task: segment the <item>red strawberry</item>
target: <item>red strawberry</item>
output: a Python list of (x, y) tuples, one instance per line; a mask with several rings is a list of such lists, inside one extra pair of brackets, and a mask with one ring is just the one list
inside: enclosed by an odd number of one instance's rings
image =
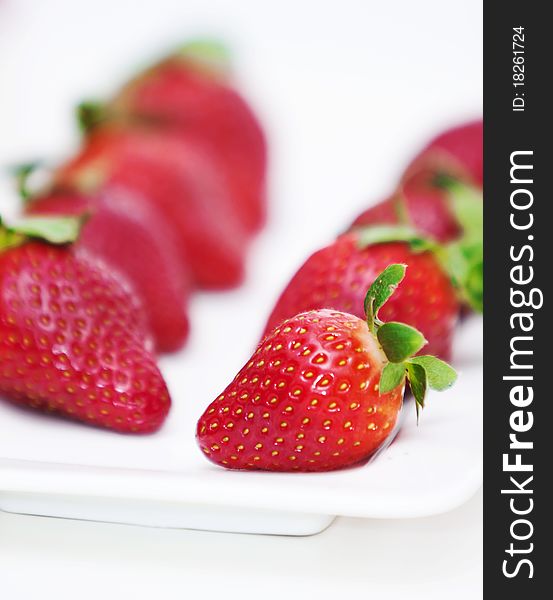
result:
[(409, 179), (412, 175), (420, 170), (426, 170), (430, 169), (438, 173), (443, 173), (481, 187), (483, 182), (483, 120), (476, 120), (450, 129), (437, 136), (424, 148), (408, 167), (404, 178)]
[(205, 411), (197, 424), (197, 440), (202, 450), (211, 461), (228, 468), (280, 471), (325, 471), (355, 465), (367, 460), (382, 445), (393, 429), (401, 408), (406, 374), (418, 406), (423, 406), (426, 386), (443, 390), (454, 382), (455, 372), (445, 363), (431, 356), (413, 357), (425, 342), (419, 331), (399, 323), (381, 323), (377, 318), (378, 310), (402, 278), (405, 269), (403, 265), (391, 265), (375, 282), (366, 297), (367, 322), (347, 313), (330, 310), (318, 310), (301, 313), (285, 321), (262, 341), (253, 356), (219, 397)]
[(265, 218), (265, 196), (266, 142), (258, 121), (245, 101), (230, 85), (224, 51), (218, 44), (197, 42), (185, 46), (180, 51), (148, 69), (133, 80), (105, 107), (85, 103), (81, 109), (82, 121), (90, 126), (96, 120), (113, 116), (117, 118), (141, 120), (178, 132), (188, 139), (193, 138), (207, 147), (218, 162), (219, 171), (226, 177), (227, 185), (232, 191), (235, 204), (234, 208), (248, 231), (254, 231), (260, 228)]
[(459, 303), (449, 278), (432, 252), (414, 252), (407, 243), (395, 242), (366, 245), (362, 242), (363, 232), (351, 232), (340, 237), (332, 244), (312, 254), (293, 277), (279, 298), (268, 320), (265, 331), (265, 336), (286, 319), (304, 311), (326, 308), (352, 313), (359, 318), (363, 318), (363, 300), (365, 291), (386, 266), (395, 262), (406, 263), (409, 267), (404, 284), (385, 306), (382, 311), (383, 319), (402, 321), (420, 330), (428, 341), (428, 352), (446, 359), (450, 357), (453, 334), (459, 311)]
[(361, 227), (388, 224), (400, 224), (403, 220), (403, 211), (404, 207), (401, 204), (402, 199), (397, 193), (389, 197), (376, 203), (364, 211), (356, 217), (351, 226), (352, 229)]
[(167, 352), (179, 349), (185, 342), (189, 328), (188, 316), (185, 308), (190, 290), (187, 274), (183, 271), (172, 229), (153, 207), (142, 201), (136, 201), (132, 194), (122, 190), (112, 190), (94, 197), (71, 193), (56, 193), (36, 198), (25, 208), (28, 214), (79, 216), (88, 211), (89, 216), (75, 245), (99, 257), (127, 278), (142, 299), (149, 318), (149, 324), (155, 339), (157, 351)]
[(224, 184), (208, 156), (198, 147), (175, 136), (144, 129), (111, 126), (96, 129), (87, 139), (84, 147), (77, 157), (57, 172), (55, 187), (93, 194), (113, 188), (128, 190), (133, 193), (134, 203), (146, 203), (151, 211), (153, 206), (174, 230), (179, 244), (179, 251), (185, 270), (189, 266), (196, 284), (205, 288), (226, 288), (235, 286), (243, 280), (246, 241), (243, 229), (233, 213), (230, 199)]
[(357, 217), (351, 227), (356, 227), (380, 224), (406, 224), (440, 242), (447, 242), (460, 237), (461, 229), (454, 213), (449, 197), (450, 192), (446, 187), (437, 185), (434, 171), (421, 171), (402, 183), (396, 192), (392, 197), (373, 206)]
[(36, 219), (28, 219), (17, 231), (3, 226), (0, 230), (0, 376), (0, 392), (21, 405), (54, 412), (77, 420), (123, 432), (150, 432), (159, 428), (170, 409), (170, 398), (162, 377), (149, 350), (150, 344), (142, 306), (114, 277), (105, 265), (85, 252), (68, 245), (58, 246), (42, 241), (30, 241), (22, 234), (48, 235), (51, 240), (66, 242), (75, 238), (77, 230), (72, 219)]

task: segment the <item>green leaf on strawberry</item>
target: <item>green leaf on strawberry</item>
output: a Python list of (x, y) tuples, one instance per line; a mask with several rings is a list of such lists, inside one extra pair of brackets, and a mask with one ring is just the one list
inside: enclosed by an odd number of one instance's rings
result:
[(359, 237), (359, 246), (362, 248), (375, 244), (391, 242), (407, 242), (414, 251), (422, 252), (428, 250), (434, 250), (437, 245), (434, 241), (426, 237), (409, 225), (377, 225), (364, 228)]
[(196, 67), (206, 72), (217, 76), (226, 75), (230, 69), (230, 53), (228, 49), (222, 42), (212, 39), (196, 39), (186, 43), (178, 50), (178, 57), (192, 63)]
[(374, 323), (377, 317), (378, 310), (382, 307), (392, 294), (404, 277), (406, 266), (402, 264), (394, 264), (387, 267), (373, 282), (365, 298), (364, 307), (368, 322), (369, 330), (374, 333)]
[(395, 322), (387, 322), (378, 327), (377, 332), (377, 338), (387, 357), (391, 363), (401, 363), (418, 352), (427, 342), (422, 334), (416, 329), (406, 324)]
[(443, 185), (449, 194), (449, 201), (456, 218), (463, 230), (463, 237), (481, 237), (483, 228), (483, 204), (481, 191), (458, 180), (452, 179), (448, 179)]
[(387, 393), (396, 388), (397, 386), (401, 385), (405, 377), (405, 372), (406, 366), (402, 363), (394, 363), (390, 362), (385, 365), (383, 369), (379, 385), (379, 389), (381, 394)]
[(416, 363), (406, 363), (407, 376), (411, 390), (415, 399), (415, 403), (417, 415), (417, 422), (420, 414), (420, 409), (424, 408), (425, 397), (427, 390), (427, 384), (428, 384), (426, 371), (424, 367)]
[(439, 391), (445, 390), (453, 384), (456, 378), (456, 371), (443, 361), (433, 356), (415, 356), (427, 342), (422, 334), (416, 329), (406, 324), (394, 322), (382, 323), (378, 318), (378, 311), (386, 302), (405, 275), (406, 265), (394, 264), (387, 267), (375, 280), (368, 291), (365, 301), (368, 328), (375, 335), (389, 362), (384, 367), (381, 375), (379, 387), (381, 395), (399, 386), (406, 376), (416, 401), (417, 415), (424, 404), (427, 387)]
[(21, 219), (9, 225), (5, 223), (0, 219), (0, 250), (3, 250), (21, 245), (29, 238), (36, 238), (54, 244), (63, 244), (75, 242), (78, 238), (83, 224), (89, 216), (85, 214), (77, 217), (66, 217), (60, 216), (52, 217), (48, 216), (38, 217), (28, 217)]
[(411, 357), (408, 362), (411, 364), (417, 364), (425, 370), (429, 387), (437, 391), (442, 391), (450, 387), (455, 381), (457, 376), (454, 369), (444, 361), (432, 356), (423, 356)]
[(455, 179), (446, 178), (442, 185), (449, 191), (449, 200), (451, 208), (462, 229), (462, 235), (459, 239), (447, 244), (440, 250), (442, 263), (451, 275), (463, 298), (476, 312), (482, 312), (483, 308), (483, 204), (480, 190)]
[(109, 110), (104, 102), (92, 100), (86, 100), (79, 103), (76, 108), (76, 117), (79, 128), (84, 135), (89, 132), (109, 117)]

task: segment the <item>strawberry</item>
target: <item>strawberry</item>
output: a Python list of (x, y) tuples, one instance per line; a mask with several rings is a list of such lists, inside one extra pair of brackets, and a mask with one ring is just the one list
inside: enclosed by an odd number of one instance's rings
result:
[(208, 459), (219, 465), (234, 469), (257, 469), (275, 471), (328, 471), (362, 463), (378, 450), (393, 430), (402, 404), (406, 377), (416, 399), (417, 412), (423, 406), (426, 388), (445, 389), (453, 383), (456, 373), (445, 363), (431, 356), (413, 356), (426, 342), (418, 330), (397, 322), (382, 323), (378, 318), (378, 311), (403, 277), (405, 265), (390, 265), (375, 281), (365, 299), (366, 321), (347, 313), (326, 309), (303, 312), (285, 321), (266, 336), (248, 362), (219, 397), (209, 406), (197, 423), (197, 441)]
[(28, 218), (16, 228), (0, 227), (0, 393), (20, 405), (56, 413), (91, 424), (124, 432), (152, 432), (160, 427), (171, 407), (167, 388), (150, 351), (151, 341), (141, 304), (104, 264), (81, 248), (77, 248), (67, 243), (75, 240), (78, 234), (77, 219)]
[(54, 193), (32, 199), (26, 206), (26, 213), (33, 214), (75, 216), (89, 213), (75, 246), (99, 257), (128, 279), (142, 300), (148, 315), (150, 328), (154, 336), (157, 351), (167, 352), (179, 349), (184, 343), (188, 335), (189, 323), (186, 308), (190, 285), (187, 276), (182, 267), (172, 229), (153, 207), (143, 202), (136, 202), (133, 195), (122, 190), (112, 190), (94, 197), (73, 193)]
[(416, 230), (440, 242), (447, 242), (458, 238), (461, 234), (461, 227), (455, 216), (449, 197), (450, 191), (445, 185), (438, 185), (434, 171), (422, 171), (417, 173), (409, 179), (402, 182), (393, 196), (373, 206), (357, 217), (351, 227), (360, 227), (378, 224), (409, 224)]
[(411, 240), (433, 250), (455, 283), (465, 306), (477, 312), (482, 312), (483, 262), (483, 213), (482, 192), (478, 188), (444, 174), (425, 168), (420, 170), (401, 182), (395, 194), (390, 198), (373, 206), (358, 216), (350, 227), (353, 231), (370, 228), (381, 229), (368, 236), (374, 241)]
[(481, 188), (483, 183), (483, 120), (476, 120), (450, 129), (442, 133), (432, 140), (417, 156), (407, 169), (403, 179), (407, 179), (420, 170), (426, 170), (430, 169), (437, 173), (441, 173), (467, 182)]
[(80, 109), (80, 121), (89, 130), (96, 122), (111, 118), (147, 122), (161, 128), (174, 131), (207, 147), (233, 195), (234, 208), (246, 229), (251, 232), (259, 229), (265, 218), (265, 201), (266, 143), (260, 124), (247, 104), (229, 82), (228, 55), (221, 45), (211, 42), (192, 42), (136, 77), (110, 102), (103, 106), (97, 103), (84, 103)]
[(434, 254), (429, 251), (420, 252), (414, 250), (405, 242), (372, 243), (364, 241), (371, 232), (355, 231), (339, 237), (335, 242), (311, 255), (292, 278), (278, 300), (268, 320), (265, 330), (265, 336), (286, 319), (304, 311), (327, 308), (351, 313), (359, 318), (363, 318), (363, 302), (364, 292), (373, 282), (378, 274), (390, 263), (399, 262), (409, 265), (405, 283), (384, 307), (382, 313), (385, 320), (399, 320), (415, 327), (423, 333), (428, 341), (428, 352), (446, 359), (450, 357), (453, 333), (459, 310), (459, 304), (455, 290)]
[(71, 190), (94, 195), (114, 188), (129, 190), (135, 203), (146, 203), (149, 211), (156, 210), (174, 232), (184, 270), (191, 271), (195, 284), (201, 287), (214, 289), (234, 287), (242, 282), (247, 241), (242, 227), (233, 214), (231, 202), (224, 184), (210, 160), (199, 147), (186, 143), (179, 137), (142, 128), (130, 128), (123, 126), (105, 126), (94, 130), (78, 156), (55, 173), (54, 189)]

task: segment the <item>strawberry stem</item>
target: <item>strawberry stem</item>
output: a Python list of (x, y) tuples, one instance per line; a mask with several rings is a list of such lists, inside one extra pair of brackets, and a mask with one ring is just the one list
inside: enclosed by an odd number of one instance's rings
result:
[(364, 309), (366, 316), (367, 324), (372, 334), (375, 335), (378, 327), (381, 323), (378, 319), (378, 312), (395, 290), (404, 277), (406, 269), (406, 265), (402, 264), (391, 264), (379, 275), (378, 275), (371, 285), (366, 295), (364, 303)]

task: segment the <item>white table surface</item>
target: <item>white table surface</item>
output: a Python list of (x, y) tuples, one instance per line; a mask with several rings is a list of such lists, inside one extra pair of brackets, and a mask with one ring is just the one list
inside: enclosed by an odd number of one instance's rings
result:
[(35, 598), (73, 600), (131, 598), (135, 600), (210, 599), (264, 599), (384, 598), (391, 600), (477, 600), (482, 597), (482, 495), (480, 491), (473, 499), (453, 512), (425, 519), (390, 520), (339, 519), (324, 532), (312, 537), (297, 538), (158, 529), (14, 515), (0, 512), (0, 597), (10, 600), (30, 600)]
[[(62, 156), (77, 141), (70, 108), (83, 96), (106, 93), (152, 50), (204, 31), (229, 38), (236, 52), (241, 82), (261, 113), (272, 138), (272, 226), (295, 240), (293, 251), (276, 265), (268, 296), (279, 291), (301, 256), (328, 240), (359, 210), (389, 191), (404, 165), (428, 135), (447, 124), (480, 114), (482, 101), (481, 0), (398, 2), (294, 0), (153, 0), (0, 0), (0, 164), (7, 164), (38, 157)], [(339, 519), (326, 532), (311, 538), (284, 538), (156, 529), (0, 514), (0, 598), (8, 600), (90, 599), (255, 598), (385, 598), (389, 600), (477, 599), (481, 597), (481, 499), (481, 495), (449, 514), (424, 519), (387, 521)], [(9, 214), (14, 205), (8, 184), (0, 180), (0, 209)], [(306, 220), (316, 212), (319, 218), (309, 237), (302, 235)]]

